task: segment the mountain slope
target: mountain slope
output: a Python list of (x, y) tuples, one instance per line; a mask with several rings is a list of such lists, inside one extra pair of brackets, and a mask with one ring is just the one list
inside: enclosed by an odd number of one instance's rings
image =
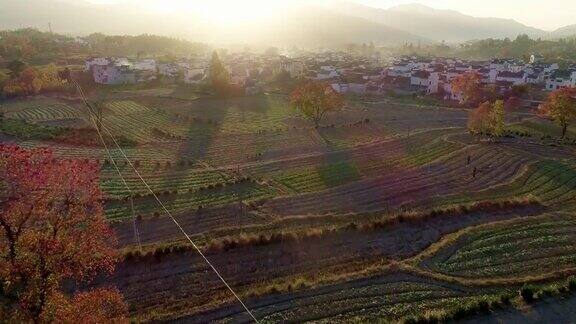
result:
[(576, 23), (575, 25), (571, 25), (560, 28), (552, 32), (551, 36), (555, 38), (567, 37), (576, 36)]
[[(428, 40), (410, 33), (392, 28), (381, 24), (364, 19), (336, 13), (316, 7), (308, 7), (290, 10), (281, 18), (276, 18), (271, 21), (260, 23), (256, 23), (241, 31), (259, 42), (281, 45), (295, 45), (316, 47), (321, 46), (338, 46), (350, 43), (364, 43), (373, 42), (378, 45), (388, 45), (401, 44), (407, 42), (429, 42)], [(239, 41), (243, 37), (236, 36)]]
[(366, 19), (428, 38), (436, 41), (461, 42), (476, 39), (514, 37), (520, 34), (526, 34), (532, 37), (543, 37), (547, 35), (545, 31), (530, 27), (509, 19), (491, 18), (480, 18), (469, 16), (450, 10), (440, 10), (417, 4), (402, 5), (385, 10), (343, 1), (337, 3), (333, 6), (334, 10), (354, 16)]
[(84, 35), (96, 32), (108, 34), (138, 34), (147, 33), (174, 36), (202, 42), (227, 43), (256, 43), (270, 45), (293, 45), (310, 47), (329, 46), (338, 46), (349, 43), (373, 42), (378, 45), (389, 45), (420, 41), (425, 42), (424, 38), (365, 19), (337, 13), (316, 6), (296, 7), (285, 11), (282, 16), (260, 21), (231, 26), (218, 26), (193, 16), (194, 12), (178, 12), (165, 15), (159, 13), (139, 12), (130, 1), (123, 4), (109, 5), (95, 5), (75, 0), (0, 0), (0, 28), (36, 27), (46, 31), (49, 21), (56, 32), (77, 35)]

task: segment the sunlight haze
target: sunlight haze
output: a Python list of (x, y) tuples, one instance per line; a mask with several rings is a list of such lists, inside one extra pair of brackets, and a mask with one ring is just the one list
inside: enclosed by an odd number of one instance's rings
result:
[[(469, 15), (481, 17), (492, 17), (513, 19), (530, 26), (550, 31), (563, 26), (575, 24), (576, 2), (571, 0), (555, 0), (547, 3), (544, 7), (541, 1), (532, 0), (522, 1), (513, 0), (509, 1), (493, 0), (478, 1), (474, 0), (351, 0), (354, 2), (374, 7), (387, 9), (399, 5), (417, 3), (438, 9), (450, 9)], [(339, 0), (312, 0), (306, 1), (266, 0), (249, 0), (245, 1), (227, 0), (205, 1), (161, 0), (145, 0), (141, 1), (121, 0), (84, 0), (90, 3), (97, 4), (108, 4), (129, 3), (146, 10), (154, 10), (160, 13), (169, 13), (183, 10), (187, 10), (198, 13), (208, 20), (218, 23), (232, 23), (246, 21), (280, 12), (287, 7), (300, 3), (335, 3)]]
[(0, 0), (0, 323), (461, 323), (576, 323), (576, 3), (572, 0)]

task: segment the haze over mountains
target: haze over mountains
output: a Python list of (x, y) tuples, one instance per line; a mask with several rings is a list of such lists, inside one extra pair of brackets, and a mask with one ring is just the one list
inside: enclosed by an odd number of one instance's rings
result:
[(140, 11), (129, 3), (119, 4), (95, 5), (79, 1), (59, 0), (1, 0), (0, 5), (0, 29), (13, 29), (21, 27), (35, 27), (47, 31), (49, 21), (56, 32), (77, 35), (85, 35), (96, 32), (111, 34), (133, 34), (152, 33), (179, 37), (201, 42), (228, 43), (254, 43), (285, 46), (336, 46), (351, 43), (372, 42), (377, 45), (392, 45), (410, 42), (442, 42), (455, 43), (484, 38), (513, 38), (522, 33), (534, 38), (548, 38), (572, 36), (576, 33), (576, 25), (566, 27), (550, 32), (527, 26), (510, 19), (488, 18), (477, 18), (449, 10), (440, 10), (417, 4), (403, 5), (387, 9), (379, 9), (344, 1), (332, 2), (324, 6), (312, 5), (292, 8), (275, 17), (233, 26), (220, 26), (205, 20), (191, 12), (179, 12), (167, 14)]
[(435, 41), (460, 42), (476, 39), (514, 37), (520, 34), (526, 34), (532, 37), (546, 37), (548, 33), (542, 30), (524, 25), (513, 20), (494, 18), (479, 18), (468, 16), (452, 10), (440, 10), (417, 4), (402, 5), (388, 9), (379, 9), (348, 2), (341, 2), (333, 8), (352, 16), (360, 17), (421, 36)]

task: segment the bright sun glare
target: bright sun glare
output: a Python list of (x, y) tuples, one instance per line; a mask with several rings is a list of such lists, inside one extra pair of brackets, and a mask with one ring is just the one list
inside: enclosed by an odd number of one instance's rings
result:
[(253, 21), (258, 19), (271, 17), (279, 12), (287, 6), (286, 1), (266, 0), (212, 0), (190, 1), (177, 1), (151, 1), (141, 3), (146, 9), (157, 13), (168, 14), (185, 10), (215, 24), (224, 25)]
[(217, 0), (209, 0), (207, 1), (203, 1), (197, 5), (197, 10), (203, 17), (216, 23), (222, 24), (243, 22), (267, 17), (274, 14), (281, 9), (281, 3), (276, 1), (264, 0), (237, 0), (233, 1)]

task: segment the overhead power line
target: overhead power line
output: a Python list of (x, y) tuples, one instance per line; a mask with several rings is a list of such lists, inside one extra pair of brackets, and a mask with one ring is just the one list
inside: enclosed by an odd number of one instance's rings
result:
[[(111, 132), (105, 125), (101, 124), (100, 126), (110, 137), (119, 151), (141, 181), (164, 211), (174, 223), (179, 230), (202, 258), (222, 282), (225, 286), (239, 302), (250, 317), (257, 323), (260, 323), (247, 306), (223, 277), (217, 269), (190, 237), (176, 219), (166, 207), (162, 201), (158, 197), (145, 180), (137, 169), (130, 160)], [(92, 116), (96, 116), (81, 87), (75, 80), (72, 80), (81, 98)], [(96, 127), (99, 135), (105, 146), (107, 147), (103, 140), (99, 129)], [(106, 149), (108, 154), (112, 158), (108, 149)]]

